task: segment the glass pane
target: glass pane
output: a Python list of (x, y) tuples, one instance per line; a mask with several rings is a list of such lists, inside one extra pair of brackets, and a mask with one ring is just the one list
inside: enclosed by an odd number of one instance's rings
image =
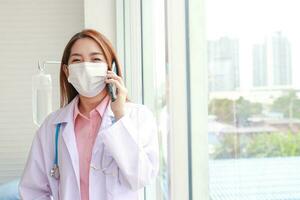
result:
[(168, 95), (167, 92), (167, 78), (168, 80), (167, 68), (165, 28), (165, 9), (164, 1), (146, 1), (142, 1), (142, 34), (143, 42), (142, 40), (143, 58), (143, 94), (144, 104), (150, 107), (154, 113), (157, 120), (160, 151), (160, 169), (156, 184), (146, 188), (146, 200), (168, 200), (168, 190), (169, 186), (168, 175), (168, 139), (169, 131), (168, 116), (169, 116), (167, 100)]
[(300, 42), (299, 37), (300, 29), (297, 23), (300, 16), (298, 1), (290, 0), (206, 0), (207, 22), (207, 57), (209, 77), (209, 114), (208, 135), (209, 141), (210, 199), (215, 200), (241, 200), (245, 199), (250, 200), (300, 199), (300, 175), (299, 171), (300, 163), (300, 80), (297, 76), (299, 72), (300, 57), (296, 54), (300, 51)]

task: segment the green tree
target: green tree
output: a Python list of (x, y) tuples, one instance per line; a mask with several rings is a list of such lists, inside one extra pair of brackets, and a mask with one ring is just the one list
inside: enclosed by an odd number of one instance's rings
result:
[(246, 124), (248, 118), (252, 116), (252, 115), (259, 114), (262, 112), (262, 105), (258, 103), (253, 103), (247, 100), (242, 97), (239, 98), (239, 99), (235, 101), (227, 99), (214, 99), (210, 101), (209, 108), (209, 113), (217, 116), (218, 120), (227, 123), (231, 124), (244, 125)]
[(253, 138), (248, 144), (246, 148), (247, 153), (247, 157), (278, 157), (299, 156), (300, 154), (300, 148), (299, 144), (300, 140), (300, 135), (299, 133), (295, 134), (291, 133), (264, 133), (256, 135)]
[(237, 121), (238, 125), (244, 125), (247, 123), (247, 119), (252, 116), (255, 115), (260, 114), (262, 111), (262, 105), (259, 103), (253, 103), (247, 100), (246, 100), (242, 97), (240, 97), (236, 102), (236, 109)]
[(233, 123), (233, 101), (228, 99), (214, 99), (210, 101), (209, 106), (209, 113), (213, 115), (216, 115), (219, 121), (225, 122), (228, 123)]
[(287, 94), (280, 97), (275, 100), (272, 105), (271, 108), (272, 111), (281, 113), (285, 116), (283, 117), (292, 118), (300, 118), (300, 101), (297, 96), (296, 93), (296, 91), (292, 90), (291, 90), (287, 92)]
[(220, 140), (220, 144), (216, 146), (216, 152), (211, 156), (215, 159), (221, 159), (244, 158), (252, 158), (275, 157), (281, 157), (300, 156), (300, 133), (295, 134), (290, 132), (291, 133), (265, 133), (255, 134), (251, 136), (243, 136), (242, 138), (237, 134), (233, 133), (224, 135)]

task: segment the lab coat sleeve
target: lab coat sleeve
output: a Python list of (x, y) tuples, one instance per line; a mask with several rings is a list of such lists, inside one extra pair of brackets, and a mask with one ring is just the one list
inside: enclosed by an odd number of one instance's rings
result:
[(141, 106), (134, 109), (136, 109), (132, 114), (127, 113), (104, 132), (103, 137), (103, 141), (106, 147), (116, 162), (120, 170), (121, 174), (125, 179), (126, 183), (123, 180), (123, 184), (127, 184), (132, 190), (138, 190), (155, 180), (157, 175), (159, 166), (158, 143), (156, 122), (152, 112), (147, 107), (140, 105)]
[(36, 134), (33, 141), (24, 171), (20, 181), (19, 188), (19, 192), (21, 199), (26, 200), (50, 200), (51, 198), (50, 194), (50, 189), (45, 169), (44, 154), (41, 142), (40, 134)]

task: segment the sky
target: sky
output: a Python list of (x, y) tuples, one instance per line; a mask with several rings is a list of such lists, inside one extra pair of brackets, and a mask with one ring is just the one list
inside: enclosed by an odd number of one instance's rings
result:
[(250, 89), (252, 84), (252, 48), (253, 44), (259, 43), (263, 42), (266, 38), (270, 39), (275, 32), (281, 31), (290, 41), (292, 48), (292, 64), (293, 84), (295, 88), (300, 88), (300, 78), (298, 77), (300, 74), (300, 56), (298, 55), (300, 52), (300, 10), (300, 0), (206, 0), (206, 17), (207, 39), (212, 40), (217, 39), (223, 36), (227, 36), (238, 39), (240, 44), (240, 71), (241, 89)]

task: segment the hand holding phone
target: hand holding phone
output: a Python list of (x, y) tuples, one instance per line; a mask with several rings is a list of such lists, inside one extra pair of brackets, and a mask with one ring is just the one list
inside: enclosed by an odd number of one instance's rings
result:
[(118, 69), (115, 62), (113, 62), (112, 65), (112, 71), (109, 70), (107, 73), (107, 79), (104, 81), (109, 85), (107, 85), (109, 93), (111, 97), (112, 102), (111, 104), (111, 108), (113, 112), (116, 119), (117, 120), (124, 116), (125, 112), (125, 104), (127, 99), (127, 95), (128, 91), (121, 76), (119, 76), (119, 74)]

